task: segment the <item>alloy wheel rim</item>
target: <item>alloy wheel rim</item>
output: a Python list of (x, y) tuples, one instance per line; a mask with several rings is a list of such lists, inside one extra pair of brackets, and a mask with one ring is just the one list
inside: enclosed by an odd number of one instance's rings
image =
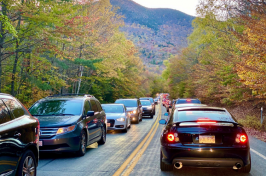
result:
[(35, 176), (35, 166), (33, 158), (31, 156), (27, 156), (25, 160), (24, 159), (22, 174), (24, 176)]
[(86, 145), (85, 147), (86, 143), (86, 139), (85, 134), (82, 134), (82, 141), (81, 142), (82, 152), (85, 153), (85, 151)]

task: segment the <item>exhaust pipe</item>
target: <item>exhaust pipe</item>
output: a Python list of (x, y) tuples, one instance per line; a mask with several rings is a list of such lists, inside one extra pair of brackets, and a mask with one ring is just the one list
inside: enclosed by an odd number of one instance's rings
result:
[(181, 169), (183, 167), (182, 162), (176, 162), (174, 165), (175, 168), (177, 169)]
[(241, 169), (242, 167), (243, 166), (239, 163), (236, 163), (234, 167), (233, 165), (233, 169), (237, 170), (235, 169)]

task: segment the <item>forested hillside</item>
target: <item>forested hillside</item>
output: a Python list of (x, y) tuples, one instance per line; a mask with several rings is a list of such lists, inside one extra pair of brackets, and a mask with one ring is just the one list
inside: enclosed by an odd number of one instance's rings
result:
[[(265, 50), (266, 46), (266, 33), (265, 29), (266, 25), (266, 3), (261, 1), (255, 1), (235, 0), (231, 1), (209, 0), (202, 0), (197, 10), (200, 17), (196, 18), (193, 22), (194, 31), (189, 37), (189, 46), (183, 49), (181, 53), (170, 58), (165, 64), (167, 68), (163, 73), (163, 77), (168, 81), (168, 87), (172, 97), (195, 97), (199, 98), (206, 103), (218, 103), (224, 106), (237, 105), (238, 111), (238, 118), (248, 127), (266, 130), (266, 119), (262, 125), (260, 122), (259, 115), (261, 107), (265, 106), (266, 84), (266, 54)], [(247, 115), (256, 115), (254, 116), (245, 116)]]
[(151, 74), (144, 71), (142, 61), (138, 55), (138, 51), (133, 42), (127, 39), (123, 33), (118, 30), (125, 24), (121, 17), (111, 5), (109, 0), (96, 1), (92, 0), (76, 2), (77, 1), (25, 1), (1, 0), (0, 37), (0, 92), (8, 93), (14, 95), (25, 104), (29, 106), (39, 99), (51, 94), (66, 93), (87, 93), (92, 94), (102, 102), (114, 102), (115, 99), (123, 97), (134, 97), (150, 95), (159, 92), (155, 89), (161, 88), (155, 84), (163, 85), (162, 81)]
[(152, 9), (146, 8), (130, 0), (110, 0), (111, 4), (116, 7), (119, 7), (118, 13), (124, 16), (125, 26), (121, 27), (120, 30), (126, 33), (127, 38), (133, 41), (136, 46), (139, 50), (140, 56), (149, 70), (160, 73), (164, 67), (163, 66), (163, 61), (169, 58), (169, 56), (178, 54), (181, 49), (182, 48), (187, 46), (187, 37), (192, 31), (192, 27), (191, 23), (194, 17), (185, 14), (179, 11), (170, 9)]

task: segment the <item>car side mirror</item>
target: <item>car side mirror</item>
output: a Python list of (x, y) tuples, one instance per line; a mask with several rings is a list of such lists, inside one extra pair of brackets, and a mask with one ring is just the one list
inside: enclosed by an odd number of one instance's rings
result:
[(88, 111), (87, 114), (87, 116), (94, 116), (95, 112), (93, 111)]
[(169, 114), (167, 113), (165, 113), (164, 116), (169, 116)]
[(165, 125), (166, 123), (167, 125), (167, 121), (165, 119), (161, 119), (159, 122), (159, 124)]

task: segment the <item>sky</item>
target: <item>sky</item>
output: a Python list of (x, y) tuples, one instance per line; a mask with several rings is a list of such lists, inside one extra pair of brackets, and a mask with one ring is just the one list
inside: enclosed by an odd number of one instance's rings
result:
[(196, 16), (196, 7), (199, 1), (200, 0), (132, 0), (143, 6), (150, 8), (168, 8), (175, 9), (190, 15), (195, 16)]

